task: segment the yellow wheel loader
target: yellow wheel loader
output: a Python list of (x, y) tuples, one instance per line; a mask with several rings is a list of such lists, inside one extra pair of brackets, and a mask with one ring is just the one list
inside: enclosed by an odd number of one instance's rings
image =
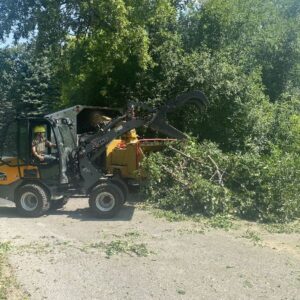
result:
[[(46, 213), (50, 207), (61, 208), (72, 195), (79, 195), (89, 198), (89, 205), (94, 214), (99, 217), (110, 218), (116, 214), (127, 199), (128, 193), (127, 180), (135, 178), (135, 172), (138, 168), (144, 152), (159, 148), (159, 140), (139, 140), (136, 135), (135, 129), (144, 126), (148, 127), (175, 139), (183, 139), (187, 136), (167, 123), (167, 114), (179, 107), (192, 102), (201, 107), (206, 105), (206, 99), (203, 93), (199, 91), (193, 91), (181, 95), (158, 109), (154, 109), (143, 105), (130, 105), (125, 113), (114, 109), (85, 106), (76, 106), (41, 117), (17, 118), (6, 126), (0, 147), (0, 197), (13, 201), (19, 213), (26, 217), (38, 217)], [(47, 148), (47, 155), (55, 158), (50, 161), (38, 161), (33, 154), (34, 129), (38, 126), (44, 128), (44, 138), (49, 144), (57, 146)]]

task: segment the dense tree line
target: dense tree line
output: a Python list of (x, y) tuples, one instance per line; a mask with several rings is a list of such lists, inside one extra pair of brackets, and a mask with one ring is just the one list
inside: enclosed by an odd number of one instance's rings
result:
[[(42, 112), (79, 103), (109, 106), (125, 106), (128, 100), (141, 101), (156, 105), (186, 90), (200, 89), (208, 96), (209, 104), (205, 113), (196, 113), (191, 109), (185, 109), (172, 117), (176, 126), (196, 137), (198, 142), (206, 140), (213, 142), (218, 158), (230, 156), (224, 160), (236, 180), (246, 188), (241, 191), (228, 179), (226, 189), (235, 195), (230, 201), (238, 204), (230, 207), (244, 207), (240, 214), (267, 219), (268, 211), (282, 221), (300, 215), (299, 188), (300, 116), (300, 6), (299, 0), (227, 0), (186, 1), (166, 0), (99, 0), (19, 1), (1, 0), (0, 5), (0, 37), (3, 41), (12, 31), (16, 42), (22, 38), (26, 40), (26, 44), (0, 50), (0, 102), (11, 112)], [(204, 176), (195, 186), (208, 186), (207, 193), (209, 199), (217, 198), (214, 193), (215, 182)], [(173, 192), (168, 195), (172, 200), (177, 197), (175, 191), (181, 187), (175, 179)], [(195, 166), (190, 166), (197, 173), (203, 170)], [(171, 209), (179, 209), (174, 200)], [(193, 210), (206, 211), (196, 205)], [(238, 201), (232, 199), (242, 199), (247, 208)], [(254, 206), (258, 207), (256, 215), (252, 210)], [(164, 199), (160, 193), (155, 200)], [(191, 176), (181, 171), (183, 177)], [(203, 148), (199, 143), (194, 148)], [(259, 174), (259, 180), (252, 174)]]

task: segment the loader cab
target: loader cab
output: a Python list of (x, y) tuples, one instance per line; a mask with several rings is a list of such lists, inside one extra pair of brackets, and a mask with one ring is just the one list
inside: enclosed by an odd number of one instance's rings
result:
[(53, 125), (49, 120), (42, 118), (18, 118), (7, 125), (3, 133), (0, 156), (1, 162), (7, 166), (11, 171), (14, 169), (13, 173), (17, 173), (14, 176), (19, 179), (39, 179), (51, 184), (59, 183), (60, 175), (59, 148), (46, 148), (47, 153), (58, 158), (55, 162), (47, 163), (39, 162), (34, 156), (32, 152), (32, 142), (34, 138), (34, 127), (38, 125), (44, 126), (45, 130), (45, 138), (51, 142), (57, 144), (57, 140)]

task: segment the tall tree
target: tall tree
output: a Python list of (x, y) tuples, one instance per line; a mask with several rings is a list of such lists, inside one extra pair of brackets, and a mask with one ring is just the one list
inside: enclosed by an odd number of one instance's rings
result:
[(273, 101), (280, 99), (281, 94), (289, 88), (299, 85), (299, 68), (294, 68), (300, 60), (300, 40), (299, 1), (291, 0), (286, 1), (282, 0), (269, 0), (265, 1), (255, 0), (248, 1), (236, 0), (230, 0), (226, 1), (218, 0), (210, 0), (200, 7), (192, 6), (188, 13), (181, 16), (182, 30), (187, 51), (208, 49), (213, 52), (218, 52), (222, 51), (232, 63), (243, 67), (245, 73), (250, 72), (257, 68), (261, 70), (263, 82), (266, 88), (268, 94)]
[(6, 124), (13, 114), (13, 100), (10, 95), (11, 89), (13, 85), (14, 79), (14, 65), (12, 57), (16, 55), (10, 51), (6, 49), (2, 49), (0, 52), (0, 107), (1, 105), (0, 114), (0, 128), (2, 128), (4, 124)]
[(60, 84), (56, 77), (56, 71), (53, 67), (45, 51), (43, 56), (36, 57), (34, 51), (26, 46), (19, 46), (13, 48), (0, 50), (0, 95), (2, 120), (4, 124), (13, 116), (45, 114), (54, 109), (58, 104), (60, 97)]

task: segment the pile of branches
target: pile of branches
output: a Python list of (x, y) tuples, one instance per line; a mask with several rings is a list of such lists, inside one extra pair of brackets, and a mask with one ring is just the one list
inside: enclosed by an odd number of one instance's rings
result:
[(218, 214), (231, 214), (250, 219), (275, 222), (284, 222), (300, 216), (300, 201), (298, 196), (300, 192), (299, 169), (300, 163), (299, 158), (288, 156), (279, 160), (275, 153), (267, 158), (261, 155), (252, 153), (242, 154), (223, 153), (215, 144), (210, 142), (198, 143), (192, 139), (184, 142), (170, 144), (161, 152), (152, 153), (143, 161), (143, 167), (148, 176), (148, 181), (144, 188), (148, 200), (155, 203), (161, 208), (190, 215), (199, 214), (210, 216)]

